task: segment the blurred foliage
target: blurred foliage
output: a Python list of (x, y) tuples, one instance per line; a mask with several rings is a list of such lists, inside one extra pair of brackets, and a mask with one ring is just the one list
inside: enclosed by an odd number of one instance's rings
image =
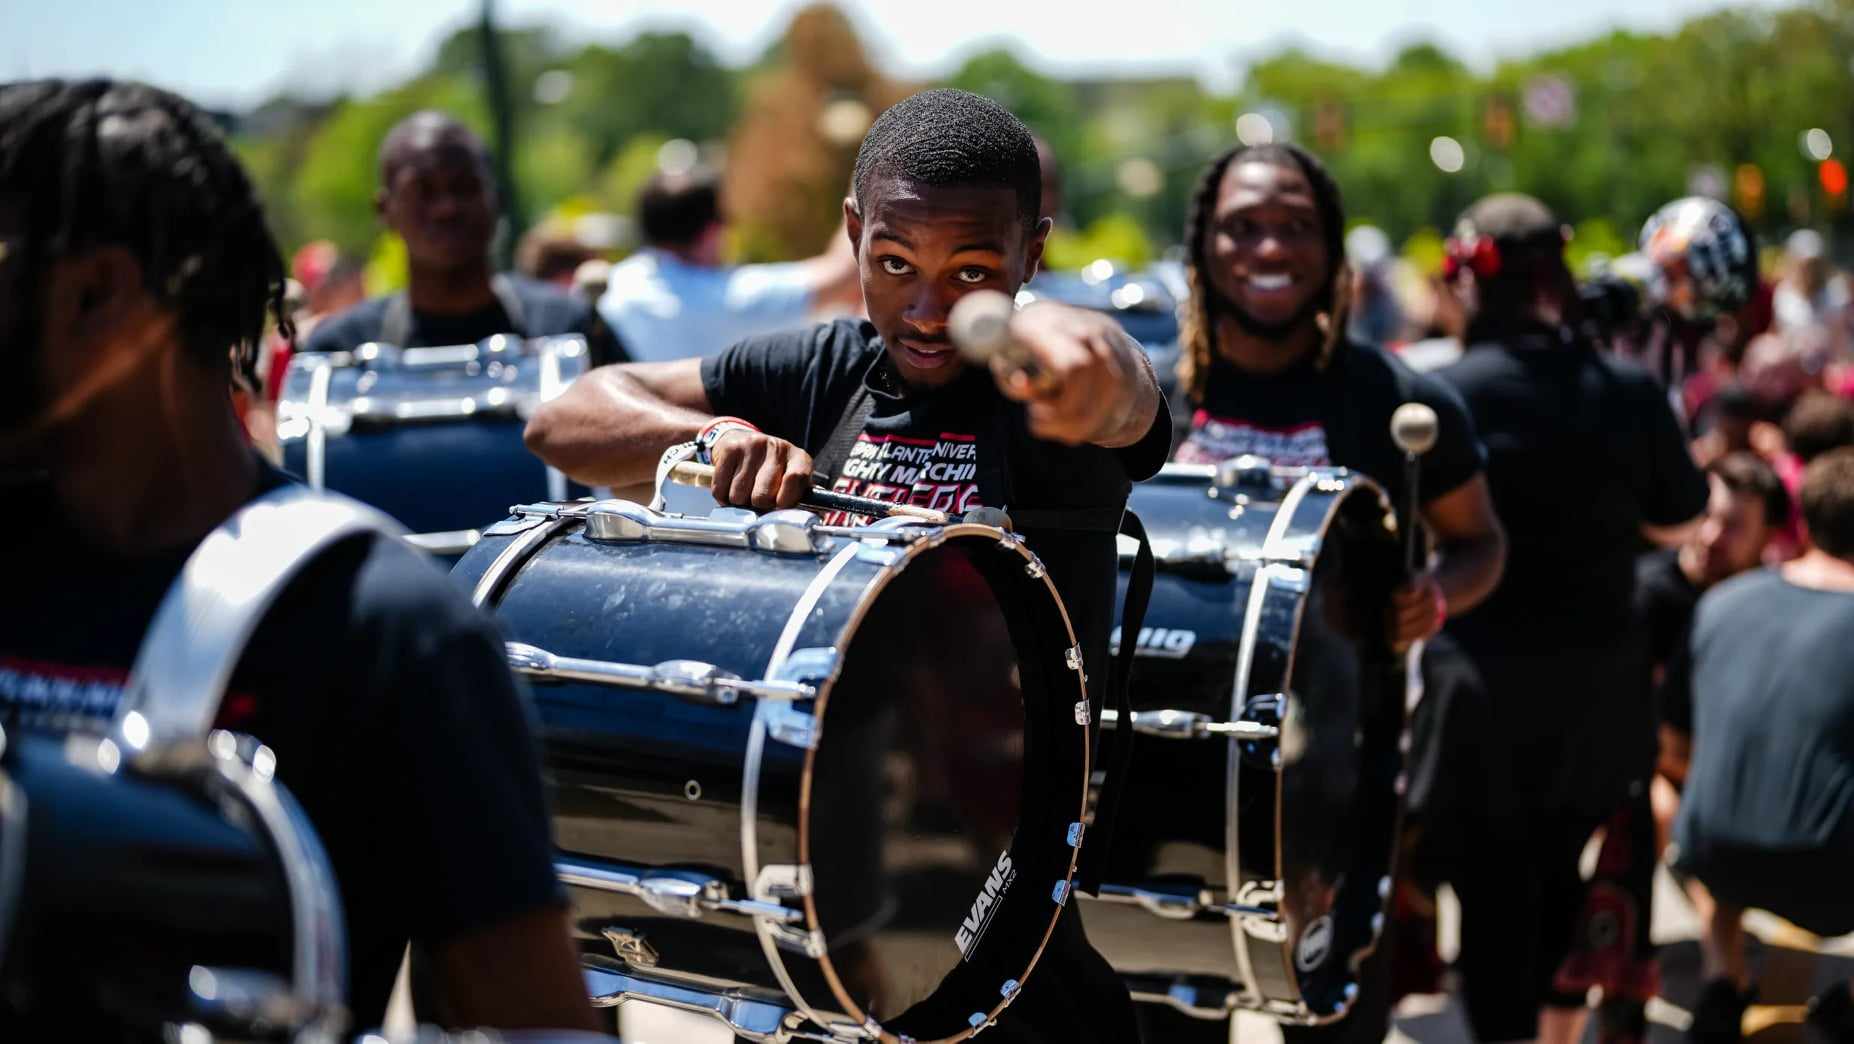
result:
[[(1343, 188), (1350, 219), (1379, 225), (1421, 265), (1440, 257), (1438, 236), (1473, 199), (1496, 190), (1537, 194), (1577, 228), (1573, 259), (1627, 250), (1642, 219), (1661, 203), (1699, 187), (1727, 195), (1768, 239), (1804, 223), (1839, 231), (1848, 221), (1847, 199), (1827, 197), (1798, 138), (1809, 127), (1826, 129), (1843, 161), (1854, 147), (1854, 0), (1808, 0), (1791, 7), (1725, 9), (1661, 34), (1617, 32), (1475, 70), (1432, 43), (1412, 43), (1379, 69), (1346, 64), (1290, 47), (1251, 62), (1233, 94), (1212, 94), (1192, 78), (1062, 79), (1038, 73), (1008, 47), (970, 55), (945, 82), (995, 97), (1016, 111), (1057, 152), (1064, 176), (1064, 225), (1050, 247), (1050, 263), (1069, 266), (1103, 255), (1135, 263), (1178, 241), (1190, 193), (1207, 159), (1234, 144), (1237, 116), (1259, 113), (1277, 136), (1303, 142), (1326, 160)], [(528, 211), (538, 216), (564, 205), (627, 212), (666, 140), (683, 138), (725, 157), (733, 250), (744, 259), (788, 258), (814, 253), (834, 230), (861, 130), (884, 107), (916, 87), (885, 76), (838, 9), (817, 3), (797, 12), (784, 34), (748, 69), (729, 69), (686, 32), (646, 32), (612, 44), (568, 41), (546, 27), (503, 31), (520, 147), (515, 166)], [(473, 26), (443, 40), (430, 67), (391, 91), (315, 103), (281, 97), (246, 115), (236, 144), (259, 184), (285, 247), (323, 237), (385, 265), (373, 206), (377, 145), (393, 122), (422, 107), (443, 108), (481, 130), (489, 124), (480, 79), (480, 36)], [(1460, 143), (1462, 168), (1447, 174), (1431, 160), (1431, 142), (1442, 135)]]
[(1099, 258), (1110, 258), (1129, 266), (1144, 266), (1157, 256), (1150, 239), (1139, 221), (1128, 213), (1110, 213), (1095, 219), (1081, 232), (1059, 229), (1051, 234), (1045, 246), (1044, 263), (1052, 269), (1078, 269)]
[(839, 10), (825, 3), (801, 8), (766, 62), (749, 79), (744, 110), (729, 140), (723, 200), (732, 220), (731, 239), (738, 259), (756, 261), (805, 256), (821, 251), (842, 220), (842, 202), (849, 189), (849, 177), (861, 138), (877, 114), (915, 89), (884, 77), (869, 60), (850, 23)]

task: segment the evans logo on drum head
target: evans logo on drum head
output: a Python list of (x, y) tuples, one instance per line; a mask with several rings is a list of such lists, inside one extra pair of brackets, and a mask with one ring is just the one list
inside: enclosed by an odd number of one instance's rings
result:
[(1311, 972), (1323, 964), (1330, 952), (1333, 939), (1334, 926), (1332, 917), (1329, 913), (1318, 918), (1309, 924), (1302, 934), (1296, 948), (1296, 964), (1301, 972)]
[(1009, 852), (1001, 854), (965, 919), (955, 934), (955, 941), (963, 960), (970, 958), (971, 951), (979, 942), (988, 928), (1007, 891), (1015, 879), (1015, 872)]

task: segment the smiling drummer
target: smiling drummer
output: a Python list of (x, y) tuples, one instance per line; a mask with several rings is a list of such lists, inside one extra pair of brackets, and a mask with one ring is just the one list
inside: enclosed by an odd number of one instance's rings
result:
[[(1396, 646), (1436, 637), (1448, 615), (1461, 613), (1489, 596), (1501, 576), (1506, 547), (1483, 470), (1485, 455), (1461, 398), (1438, 380), (1415, 372), (1379, 347), (1352, 342), (1345, 333), (1352, 288), (1344, 252), (1345, 217), (1339, 187), (1316, 157), (1294, 145), (1235, 146), (1212, 161), (1197, 184), (1185, 229), (1186, 264), (1191, 290), (1182, 313), (1179, 382), (1191, 423), (1176, 456), (1182, 462), (1213, 463), (1247, 453), (1267, 458), (1277, 465), (1350, 468), (1382, 484), (1400, 511), (1405, 507), (1404, 458), (1390, 436), (1391, 415), (1405, 401), (1427, 404), (1438, 417), (1437, 441), (1420, 462), (1420, 515), (1437, 548), (1431, 567), (1397, 589), (1387, 623)], [(1390, 992), (1381, 968), (1367, 971), (1365, 992), (1347, 1020), (1336, 1027), (1286, 1029), (1289, 1038), (1380, 1040), (1388, 1030)], [(1432, 679), (1417, 718), (1410, 798), (1414, 810), (1428, 799), (1439, 769), (1426, 764), (1426, 720), (1452, 687)], [(1183, 1027), (1174, 1039), (1219, 1039), (1219, 1028)], [(1425, 669), (1454, 661), (1430, 646)]]
[[(717, 500), (764, 510), (795, 505), (815, 482), (837, 491), (960, 513), (979, 507), (1007, 508), (1061, 593), (1083, 646), (1091, 679), (1103, 679), (1117, 559), (1114, 537), (1132, 482), (1155, 474), (1169, 449), (1170, 416), (1144, 351), (1109, 317), (1053, 303), (1038, 303), (1015, 313), (1009, 330), (1051, 382), (1034, 389), (1021, 373), (1001, 376), (966, 366), (949, 341), (948, 314), (959, 297), (981, 288), (1012, 294), (1036, 272), (1050, 223), (1040, 215), (1040, 169), (1032, 136), (1012, 114), (990, 100), (955, 90), (932, 90), (911, 96), (877, 118), (859, 152), (845, 216), (870, 321), (842, 321), (744, 341), (710, 359), (604, 367), (583, 378), (534, 416), (525, 435), (535, 453), (581, 482), (623, 488), (650, 480), (664, 448), (695, 439), (714, 464)], [(1038, 970), (997, 1027), (1002, 1039), (1122, 1042), (1138, 1038), (1126, 989), (1082, 935), (1072, 904)]]

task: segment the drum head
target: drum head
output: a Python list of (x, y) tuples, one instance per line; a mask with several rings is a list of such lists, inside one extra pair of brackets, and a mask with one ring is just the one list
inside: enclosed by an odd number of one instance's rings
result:
[(1405, 689), (1402, 659), (1389, 651), (1385, 632), (1390, 593), (1399, 578), (1396, 540), (1384, 527), (1378, 497), (1361, 490), (1343, 499), (1322, 543), (1301, 610), (1289, 674), (1288, 699), (1280, 735), (1279, 875), (1291, 973), (1312, 1016), (1329, 1017), (1347, 1009), (1355, 992), (1356, 966), (1377, 942), (1374, 918), (1385, 906), (1380, 884), (1390, 876), (1398, 814), (1397, 782)]
[(885, 587), (855, 630), (840, 676), (821, 703), (822, 726), (801, 814), (801, 853), (813, 871), (815, 917), (830, 949), (825, 972), (846, 1012), (878, 1021), (888, 1034), (924, 1040), (959, 1039), (995, 1015), (1033, 966), (1061, 908), (1054, 887), (1068, 881), (1074, 860), (1068, 825), (1081, 819), (1087, 772), (1085, 730), (1075, 725), (1073, 708), (1082, 691), (1063, 657), (1070, 640), (1060, 604), (1041, 573), (992, 537), (953, 540), (918, 557)]

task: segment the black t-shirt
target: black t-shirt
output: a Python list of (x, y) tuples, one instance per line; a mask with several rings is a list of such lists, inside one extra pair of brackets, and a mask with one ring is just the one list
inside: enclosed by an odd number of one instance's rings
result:
[[(511, 274), (504, 277), (521, 304), (521, 321), (518, 326), (498, 299), (485, 308), (463, 315), (443, 315), (410, 311), (409, 333), (400, 347), (416, 347), (473, 344), (495, 334), (517, 334), (528, 337), (576, 334), (586, 336), (595, 366), (624, 359), (616, 338), (590, 305), (548, 284)], [(398, 295), (371, 298), (317, 324), (301, 347), (303, 351), (344, 351), (381, 339), (389, 307)]]
[(1490, 598), (1448, 625), (1469, 650), (1609, 647), (1630, 630), (1635, 560), (1642, 524), (1675, 525), (1701, 513), (1709, 491), (1659, 385), (1644, 372), (1588, 348), (1535, 338), (1513, 344), (1484, 343), (1470, 346), (1461, 360), (1436, 374), (1460, 391), (1488, 450), (1488, 477), (1494, 505), (1508, 533), (1508, 554), (1503, 581)]
[[(1126, 448), (1072, 447), (1037, 439), (1029, 433), (1023, 407), (1001, 396), (988, 372), (974, 368), (941, 389), (910, 393), (893, 374), (877, 332), (868, 322), (842, 320), (801, 330), (750, 339), (703, 361), (700, 374), (713, 412), (741, 417), (817, 456), (860, 390), (866, 387), (874, 402), (866, 423), (837, 473), (826, 476), (835, 490), (960, 513), (981, 506), (1044, 511), (1070, 509), (1119, 515), (1134, 481), (1152, 476), (1163, 462), (1170, 435), (1170, 417), (1163, 405), (1143, 440)], [(1117, 555), (1113, 532), (1019, 527), (1029, 547), (1043, 560), (1066, 605), (1090, 664), (1090, 678), (1105, 677), (1099, 667), (1112, 621)]]
[(1691, 732), (1691, 710), (1684, 684), (1669, 684), (1687, 676), (1688, 642), (1694, 611), (1702, 593), (1679, 566), (1677, 548), (1646, 553), (1637, 559), (1635, 570), (1635, 616), (1644, 641), (1660, 720), (1685, 732)]
[(1676, 833), (1683, 860), (1703, 864), (1712, 846), (1834, 851), (1854, 866), (1854, 594), (1805, 588), (1790, 583), (1775, 569), (1760, 569), (1720, 583), (1700, 600), (1691, 636), (1694, 750)]
[(1384, 486), (1399, 512), (1403, 507), (1405, 460), (1390, 438), (1390, 419), (1397, 407), (1410, 400), (1431, 406), (1438, 418), (1438, 437), (1434, 448), (1420, 459), (1419, 492), (1425, 504), (1458, 488), (1481, 471), (1484, 455), (1466, 409), (1451, 388), (1416, 372), (1374, 346), (1341, 344), (1324, 370), (1308, 360), (1276, 374), (1252, 374), (1220, 359), (1213, 365), (1203, 401), (1192, 417), (1190, 429), (1174, 457), (1184, 463), (1214, 463), (1243, 454), (1255, 454), (1282, 466), (1340, 466), (1362, 473)]
[[(323, 841), (340, 886), (349, 946), (350, 1008), (357, 1026), (378, 1026), (408, 939), (434, 944), (565, 900), (551, 868), (551, 835), (527, 705), (505, 665), (495, 627), (424, 556), (398, 543), (362, 536), (332, 548), (283, 593), (254, 634), (227, 691), (218, 724), (263, 739), (277, 754), (278, 777), (296, 796)], [(28, 555), (15, 555), (0, 621), (0, 720), (39, 729), (99, 728), (112, 717), (145, 630), (192, 547), (128, 559), (87, 546), (43, 507), (51, 495), (43, 485), (0, 491), (13, 504)], [(261, 491), (290, 480), (266, 469)]]

